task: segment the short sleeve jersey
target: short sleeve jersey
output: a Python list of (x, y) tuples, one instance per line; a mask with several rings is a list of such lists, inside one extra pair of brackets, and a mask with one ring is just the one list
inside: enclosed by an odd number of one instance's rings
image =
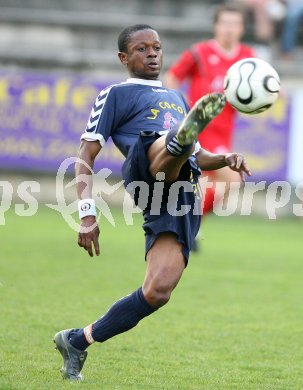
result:
[[(190, 107), (203, 95), (213, 92), (223, 92), (225, 74), (231, 65), (237, 61), (246, 58), (254, 56), (253, 49), (245, 45), (239, 44), (233, 53), (227, 55), (214, 39), (204, 42), (195, 44), (188, 50), (184, 51), (180, 58), (169, 70), (179, 81), (189, 80), (188, 98)], [(222, 144), (229, 148), (231, 143), (232, 131), (234, 124), (235, 111), (228, 103), (223, 111), (218, 117), (213, 120), (203, 133), (199, 136), (199, 140), (202, 146), (212, 151), (217, 144)]]
[(167, 89), (163, 87), (161, 81), (146, 80), (138, 79), (128, 79), (126, 82), (110, 86), (100, 92), (92, 109), (90, 117), (85, 131), (81, 138), (89, 141), (97, 140), (103, 145), (107, 140), (110, 137), (121, 152), (126, 157), (130, 148), (136, 141), (141, 131), (152, 131), (163, 134), (179, 124), (184, 118), (189, 109), (188, 105), (182, 95), (178, 91)]

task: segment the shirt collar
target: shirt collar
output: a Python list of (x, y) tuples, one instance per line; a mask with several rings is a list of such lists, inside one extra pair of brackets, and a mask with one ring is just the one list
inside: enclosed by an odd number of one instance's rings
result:
[(241, 45), (238, 43), (235, 45), (233, 49), (228, 51), (223, 48), (215, 39), (211, 39), (213, 40), (210, 40), (210, 44), (214, 50), (215, 52), (216, 50), (217, 54), (224, 58), (228, 60), (232, 59), (237, 56), (238, 56), (241, 48)]
[(126, 83), (137, 84), (145, 85), (155, 87), (162, 87), (162, 82), (159, 80), (148, 80), (136, 78), (130, 78), (126, 80)]

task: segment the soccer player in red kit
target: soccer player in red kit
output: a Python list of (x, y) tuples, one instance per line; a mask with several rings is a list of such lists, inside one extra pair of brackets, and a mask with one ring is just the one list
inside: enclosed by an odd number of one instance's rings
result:
[[(245, 17), (243, 9), (235, 5), (223, 5), (216, 9), (214, 20), (214, 38), (203, 42), (196, 43), (182, 53), (178, 61), (172, 65), (165, 75), (164, 83), (168, 88), (179, 89), (183, 81), (188, 81), (188, 102), (191, 107), (202, 96), (211, 92), (222, 92), (224, 85), (224, 78), (227, 71), (232, 64), (242, 59), (254, 56), (253, 49), (240, 43), (244, 30)], [(235, 117), (235, 110), (227, 103), (222, 113), (210, 123), (199, 137), (199, 140), (202, 147), (214, 153), (225, 153), (231, 150)], [(226, 194), (229, 190), (229, 183), (234, 182), (239, 182), (240, 178), (238, 173), (222, 168), (222, 169), (208, 173), (208, 180), (214, 182), (226, 182)], [(212, 210), (214, 198), (214, 188), (212, 187), (205, 192), (203, 214)]]

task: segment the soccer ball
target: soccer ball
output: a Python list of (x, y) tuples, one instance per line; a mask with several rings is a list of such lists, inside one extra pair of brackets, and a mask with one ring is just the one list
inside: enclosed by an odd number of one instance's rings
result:
[(247, 114), (257, 114), (269, 109), (277, 99), (279, 94), (280, 86), (280, 79), (278, 74), (270, 64), (263, 60), (255, 58), (246, 58), (235, 63), (230, 67), (226, 74), (224, 82), (224, 91), (227, 101), (239, 112)]

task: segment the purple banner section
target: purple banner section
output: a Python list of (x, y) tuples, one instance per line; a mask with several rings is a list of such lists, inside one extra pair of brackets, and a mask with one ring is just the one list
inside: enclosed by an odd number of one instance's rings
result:
[[(23, 71), (19, 73), (0, 73), (0, 168), (48, 172), (55, 173), (63, 160), (77, 155), (80, 137), (85, 128), (92, 106), (99, 91), (113, 82), (113, 80), (97, 80), (83, 77), (79, 74), (33, 73)], [(288, 143), (289, 138), (290, 106), (289, 100), (284, 96), (268, 111), (262, 114), (253, 116), (238, 116), (233, 149), (244, 154), (253, 172), (251, 180), (256, 181), (264, 180), (268, 181), (281, 180), (286, 180)], [(106, 167), (112, 170), (115, 175), (119, 175), (124, 158), (116, 148), (110, 139), (96, 160), (96, 170)]]
[[(113, 82), (104, 80), (100, 82), (82, 77), (78, 74), (72, 75), (32, 73), (22, 72), (24, 73), (0, 73), (0, 132), (1, 136), (0, 147), (0, 169), (15, 169), (31, 171), (42, 171), (56, 172), (62, 161), (68, 157), (76, 156), (80, 142), (80, 137), (85, 128), (94, 101), (100, 90)], [(107, 166), (116, 174), (120, 173), (123, 158), (110, 139), (102, 152), (101, 157), (96, 159), (96, 170)]]
[(233, 150), (244, 154), (253, 174), (249, 180), (257, 182), (264, 180), (268, 182), (279, 180), (287, 180), (288, 149), (289, 145), (290, 111), (291, 100), (285, 95), (280, 97), (276, 103), (267, 111), (261, 114), (251, 116), (245, 115), (238, 115), (236, 126), (234, 141)]

